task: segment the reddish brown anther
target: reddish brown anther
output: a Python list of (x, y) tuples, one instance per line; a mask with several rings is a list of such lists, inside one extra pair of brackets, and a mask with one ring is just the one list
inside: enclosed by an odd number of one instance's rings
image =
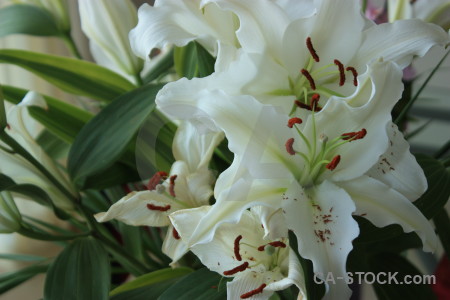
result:
[(327, 166), (325, 167), (331, 171), (335, 169), (339, 163), (341, 158), (340, 155), (338, 155), (334, 157), (331, 162), (326, 165)]
[(319, 62), (320, 60), (319, 56), (317, 54), (316, 50), (314, 48), (310, 37), (308, 37), (306, 41), (306, 44), (309, 51), (311, 55), (316, 62)]
[(265, 246), (267, 245), (264, 245), (260, 246), (256, 249), (259, 251), (264, 251), (265, 250)]
[(311, 106), (310, 104), (311, 110), (314, 110), (316, 112), (321, 110), (321, 107), (318, 105), (320, 100), (320, 95), (318, 94), (313, 94), (312, 98), (311, 99)]
[(150, 190), (155, 190), (157, 185), (161, 183), (161, 181), (165, 180), (166, 179), (168, 175), (167, 173), (163, 171), (160, 171), (154, 174), (154, 175), (149, 181), (147, 185), (147, 189)]
[(177, 177), (177, 175), (174, 175), (170, 177), (170, 179), (169, 192), (172, 197), (176, 197), (175, 190), (174, 191), (175, 185), (175, 181)]
[(353, 82), (354, 86), (358, 86), (358, 80), (357, 82), (358, 73), (354, 67), (349, 66), (349, 67), (346, 68), (346, 71), (350, 71), (352, 73), (353, 77)]
[(362, 139), (366, 136), (367, 132), (367, 130), (363, 128), (362, 130), (355, 132), (350, 132), (342, 134), (343, 140), (350, 140), (350, 142), (353, 141), (357, 140)]
[(259, 294), (263, 292), (263, 290), (266, 286), (267, 285), (263, 283), (263, 284), (256, 289), (250, 291), (241, 295), (240, 298), (242, 299), (246, 299), (251, 297), (257, 294)]
[(286, 248), (286, 244), (280, 241), (273, 241), (275, 242), (271, 242), (268, 244), (274, 247)]
[(294, 149), (293, 148), (294, 138), (291, 138), (287, 140), (285, 145), (286, 149), (287, 152), (291, 155), (295, 155), (296, 153)]
[(299, 118), (295, 117), (288, 120), (288, 127), (290, 128), (294, 128), (292, 127), (296, 124), (302, 124), (302, 120)]
[(238, 261), (242, 261), (242, 258), (239, 252), (240, 250), (240, 240), (242, 239), (242, 235), (237, 236), (234, 242), (234, 252), (235, 256)]
[(302, 69), (301, 72), (306, 78), (309, 81), (311, 89), (314, 90), (316, 90), (316, 87), (315, 82), (313, 78), (309, 72), (305, 69)]
[(172, 232), (172, 236), (173, 234), (174, 239), (179, 240), (180, 238), (178, 231), (173, 227)]
[(334, 64), (338, 66), (340, 77), (339, 85), (342, 86), (345, 84), (346, 77), (345, 74), (344, 66), (339, 60), (335, 59), (334, 62)]
[(294, 101), (295, 105), (296, 105), (301, 108), (309, 110), (311, 110), (311, 107), (310, 106), (306, 104), (301, 102), (302, 101), (296, 100)]
[(226, 271), (223, 272), (223, 274), (227, 276), (237, 274), (235, 273), (241, 272), (247, 269), (249, 265), (249, 263), (248, 262), (244, 262), (244, 263), (230, 270)]
[(164, 212), (169, 210), (171, 207), (171, 205), (161, 206), (155, 205), (150, 203), (146, 205), (149, 210), (158, 211)]

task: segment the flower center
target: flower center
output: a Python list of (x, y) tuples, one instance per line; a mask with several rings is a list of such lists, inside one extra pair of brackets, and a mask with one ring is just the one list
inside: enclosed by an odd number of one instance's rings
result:
[(290, 128), (295, 129), (305, 147), (300, 147), (308, 151), (299, 151), (300, 146), (295, 138), (288, 139), (285, 144), (286, 151), (291, 155), (300, 155), (302, 158), (306, 166), (301, 171), (297, 178), (300, 184), (304, 187), (308, 187), (314, 185), (322, 174), (327, 170), (332, 171), (337, 168), (341, 160), (341, 156), (335, 153), (337, 148), (347, 143), (362, 139), (366, 136), (367, 130), (363, 128), (360, 131), (343, 133), (331, 140), (324, 134), (317, 136), (315, 121), (315, 117), (314, 117), (318, 101), (312, 102), (310, 108), (312, 112), (312, 140), (309, 140), (301, 130), (298, 125), (302, 124), (302, 120), (296, 117), (289, 119), (287, 126)]
[[(327, 98), (334, 96), (345, 97), (340, 93), (329, 88), (335, 83), (338, 83), (338, 87), (342, 87), (346, 83), (347, 73), (353, 77), (353, 85), (357, 87), (358, 83), (357, 77), (358, 73), (354, 67), (348, 66), (346, 67), (342, 62), (335, 58), (332, 63), (317, 68), (317, 63), (320, 62), (320, 58), (313, 45), (311, 38), (309, 36), (306, 41), (306, 46), (311, 56), (308, 61), (295, 78), (289, 78), (289, 80), (291, 91), (288, 93), (295, 95), (297, 99), (294, 104), (291, 115), (295, 112), (296, 107), (298, 107), (310, 110), (311, 105), (308, 105), (308, 100), (311, 96), (320, 95)], [(315, 107), (319, 108), (318, 101)]]

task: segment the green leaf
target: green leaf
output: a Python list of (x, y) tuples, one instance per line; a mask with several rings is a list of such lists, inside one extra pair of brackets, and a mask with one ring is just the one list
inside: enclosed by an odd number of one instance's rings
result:
[(148, 286), (157, 285), (163, 283), (167, 281), (173, 281), (173, 279), (179, 279), (179, 277), (186, 275), (192, 272), (192, 270), (188, 268), (175, 268), (177, 269), (166, 268), (140, 276), (134, 280), (121, 285), (115, 289), (110, 292), (110, 296), (112, 296), (132, 290)]
[(30, 5), (24, 5), (11, 5), (0, 9), (0, 37), (6, 36), (12, 34), (25, 34), (37, 36), (57, 36), (62, 34), (58, 28), (57, 23), (52, 15), (45, 10), (36, 6)]
[(220, 283), (223, 277), (216, 273), (204, 268), (194, 272), (177, 282), (165, 291), (157, 300), (171, 300), (175, 299), (180, 300), (189, 300), (193, 299), (200, 300), (213, 300), (226, 299), (226, 288), (222, 288), (219, 290)]
[[(30, 115), (47, 128), (52, 133), (63, 141), (71, 144), (81, 129), (93, 116), (92, 114), (60, 100), (47, 96), (43, 95), (48, 107), (48, 110), (38, 107), (30, 107), (28, 108)], [(14, 104), (20, 103), (27, 93), (29, 91), (22, 89), (9, 86), (5, 86), (3, 87), (5, 99)]]
[(64, 249), (63, 251), (51, 265), (47, 275), (44, 290), (44, 300), (58, 300), (62, 299), (69, 300), (96, 300), (109, 299), (108, 295), (110, 283), (110, 267), (107, 253), (99, 242), (92, 238), (85, 238), (76, 240)]
[(49, 258), (38, 256), (33, 255), (17, 254), (11, 254), (1, 253), (0, 255), (0, 259), (9, 260), (19, 261), (28, 262), (37, 262), (46, 260)]
[(428, 185), (428, 190), (417, 200), (414, 203), (429, 220), (436, 215), (444, 206), (448, 200), (450, 195), (450, 189), (448, 188), (450, 185), (450, 173), (441, 162), (429, 156), (422, 154), (416, 154), (416, 159), (423, 170), (427, 179)]
[[(383, 284), (375, 282), (373, 285), (379, 299), (389, 300), (406, 299), (430, 300), (437, 299), (431, 288), (431, 285), (410, 283), (412, 284), (396, 284), (394, 282)], [(395, 277), (399, 283), (404, 281), (406, 275), (415, 276), (422, 276), (422, 274), (407, 260), (398, 254), (389, 254), (381, 254), (370, 259), (369, 264), (372, 272), (376, 274), (383, 272), (393, 274), (398, 272), (397, 276)], [(382, 280), (388, 280), (388, 275), (379, 278)]]
[(184, 47), (178, 48), (180, 47), (175, 48), (174, 55), (175, 70), (180, 77), (185, 77), (189, 79), (196, 77), (206, 77), (214, 72), (214, 67), (215, 61), (214, 57), (205, 50), (201, 45), (196, 42), (191, 42)]
[(16, 272), (12, 272), (0, 274), (0, 294), (4, 293), (9, 290), (13, 288), (30, 279), (36, 275), (41, 273), (45, 273), (48, 269), (48, 265), (33, 265), (22, 269)]
[(441, 210), (433, 219), (436, 228), (437, 234), (439, 237), (446, 254), (449, 259), (450, 257), (450, 220), (447, 212), (445, 209), (441, 209)]
[(2, 87), (0, 84), (0, 130), (4, 130), (4, 129), (7, 125), (6, 112), (4, 102), (4, 96)]
[(145, 83), (149, 83), (160, 78), (169, 72), (169, 71), (174, 65), (174, 59), (173, 55), (174, 51), (173, 48), (169, 53), (165, 54), (164, 55), (157, 63), (154, 67), (152, 67), (148, 73), (143, 77), (143, 82)]
[(70, 145), (62, 140), (46, 129), (41, 131), (41, 132), (37, 138), (36, 141), (39, 145), (49, 156), (55, 160), (64, 159), (67, 157), (70, 147)]
[(90, 62), (76, 59), (45, 54), (22, 50), (0, 49), (0, 63), (6, 63), (15, 65), (23, 68), (46, 80), (65, 91), (70, 93), (89, 97), (97, 100), (109, 102), (128, 91), (133, 89), (134, 85), (119, 75), (105, 68)]
[[(155, 107), (155, 96), (163, 85), (147, 85), (126, 94), (118, 98), (106, 107), (87, 124), (80, 132), (73, 144), (69, 154), (68, 167), (69, 173), (76, 184), (80, 187), (84, 187), (88, 177), (95, 175), (111, 166), (125, 151), (128, 145), (140, 127)], [(130, 153), (132, 165), (134, 162), (134, 153)]]

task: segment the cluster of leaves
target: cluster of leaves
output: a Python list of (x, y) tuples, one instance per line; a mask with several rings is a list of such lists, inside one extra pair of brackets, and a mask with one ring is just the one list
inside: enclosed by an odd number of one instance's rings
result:
[[(32, 265), (19, 271), (0, 275), (0, 294), (41, 273), (47, 273), (44, 295), (45, 299), (205, 299), (226, 299), (226, 279), (203, 268), (193, 259), (186, 258), (182, 263), (190, 267), (167, 268), (170, 261), (161, 251), (162, 233), (153, 228), (139, 228), (113, 222), (107, 225), (96, 223), (91, 215), (107, 209), (110, 204), (124, 195), (122, 186), (141, 180), (136, 163), (136, 153), (144, 153), (144, 164), (150, 173), (159, 170), (168, 171), (173, 161), (171, 153), (172, 141), (176, 127), (155, 110), (155, 96), (163, 85), (157, 79), (171, 71), (188, 78), (208, 76), (214, 70), (214, 58), (197, 43), (191, 43), (184, 47), (173, 50), (144, 76), (142, 86), (136, 86), (116, 73), (95, 64), (74, 58), (60, 57), (27, 51), (0, 49), (0, 63), (12, 64), (24, 68), (69, 93), (97, 100), (103, 109), (96, 115), (49, 96), (44, 96), (49, 108), (29, 107), (30, 115), (46, 128), (38, 140), (43, 148), (55, 158), (59, 158), (61, 151), (67, 152), (67, 168), (71, 179), (78, 189), (79, 195), (74, 201), (77, 212), (85, 218), (84, 223), (66, 215), (55, 207), (45, 191), (36, 186), (16, 184), (10, 177), (0, 175), (0, 191), (10, 191), (27, 196), (40, 203), (54, 208), (56, 215), (70, 223), (79, 234), (60, 229), (44, 222), (27, 217), (32, 227), (27, 234), (36, 238), (61, 241), (66, 248), (53, 260), (39, 257), (18, 255), (1, 255), (0, 259), (9, 259), (32, 262)], [(402, 254), (406, 249), (421, 248), (421, 242), (415, 233), (404, 233), (400, 227), (392, 225), (384, 228), (377, 228), (363, 218), (356, 217), (362, 233), (354, 242), (354, 248), (348, 260), (348, 271), (381, 272), (397, 271), (403, 274), (415, 275), (420, 273)], [(427, 177), (430, 190), (414, 203), (428, 218), (433, 220), (446, 253), (450, 253), (450, 220), (443, 208), (450, 195), (449, 157), (443, 158), (450, 147), (447, 143), (434, 157), (422, 155), (416, 156)], [(16, 33), (60, 37), (67, 41), (68, 32), (61, 32), (52, 16), (42, 9), (26, 5), (15, 5), (0, 10), (0, 36)], [(399, 295), (416, 299), (430, 299), (434, 298), (429, 285), (374, 286), (381, 299), (396, 299)], [(309, 299), (320, 299), (324, 292), (324, 286), (314, 283), (311, 262), (303, 259), (299, 256), (306, 274)], [(0, 98), (17, 105), (28, 91), (12, 86), (1, 86), (4, 96)], [(231, 158), (225, 146), (220, 146), (211, 164), (221, 171)], [(150, 146), (137, 143), (137, 137), (142, 126), (156, 143)], [(403, 121), (404, 116), (418, 96), (406, 98), (407, 103), (397, 118), (397, 123)], [(296, 291), (292, 289), (274, 294), (273, 299), (292, 299)], [(129, 272), (138, 277), (132, 281), (123, 283)], [(295, 236), (291, 235), (291, 245), (295, 250)], [(49, 229), (59, 234), (49, 234)]]

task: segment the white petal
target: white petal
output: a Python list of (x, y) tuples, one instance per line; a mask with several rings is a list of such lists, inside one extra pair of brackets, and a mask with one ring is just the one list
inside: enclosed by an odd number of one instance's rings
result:
[(178, 261), (181, 257), (189, 251), (188, 247), (187, 246), (181, 239), (177, 239), (175, 238), (173, 232), (174, 228), (171, 224), (167, 229), (167, 233), (163, 243), (162, 248), (163, 253), (170, 257), (172, 260), (171, 266), (172, 265)]
[[(141, 60), (132, 53), (128, 38), (128, 33), (137, 23), (137, 14), (136, 9), (132, 2), (128, 0), (99, 0), (95, 1), (85, 0), (79, 1), (79, 7), (82, 29), (89, 39), (91, 44), (95, 44), (94, 58), (99, 60), (99, 62), (104, 62), (108, 61), (113, 63), (112, 69), (120, 69), (123, 73), (131, 75), (137, 74), (141, 70), (143, 65)], [(107, 56), (107, 60), (103, 59), (102, 56)], [(111, 67), (109, 64), (105, 67)]]
[(229, 45), (235, 45), (235, 30), (234, 21), (231, 13), (223, 11), (213, 4), (207, 6), (202, 9), (199, 0), (191, 1), (166, 0), (164, 1), (157, 1), (153, 7), (145, 4), (140, 7), (138, 12), (139, 20), (138, 25), (131, 31), (129, 36), (133, 51), (141, 58), (147, 59), (150, 52), (153, 48), (162, 48), (167, 44), (174, 44), (178, 46), (183, 46), (193, 40), (197, 40), (210, 52), (217, 53), (217, 40)]
[(175, 159), (184, 161), (188, 164), (190, 173), (192, 173), (201, 168), (207, 167), (215, 149), (222, 140), (223, 138), (223, 133), (219, 132), (212, 132), (204, 128), (203, 130), (199, 129), (199, 126), (195, 126), (190, 122), (182, 122), (178, 128), (174, 138), (173, 147), (173, 151)]
[(409, 151), (410, 146), (396, 126), (392, 122), (387, 125), (389, 140), (389, 146), (385, 153), (380, 158), (377, 164), (372, 167), (366, 174), (384, 183), (399, 192), (411, 201), (418, 199), (427, 189), (427, 182), (423, 171), (417, 162), (414, 156)]
[[(266, 277), (264, 274), (247, 272), (237, 277), (231, 282), (227, 283), (227, 300), (241, 299), (241, 295), (245, 294), (258, 288), (264, 283), (265, 283)], [(269, 299), (273, 292), (274, 291), (264, 288), (261, 293), (256, 294), (248, 299), (257, 300), (264, 300)]]
[(397, 20), (402, 20), (409, 19), (413, 18), (413, 12), (412, 5), (409, 1), (397, 0), (388, 0), (387, 3), (388, 21), (392, 23), (393, 22)]
[[(286, 218), (288, 227), (293, 230), (297, 237), (298, 241), (299, 252), (304, 258), (309, 259), (313, 262), (314, 270), (320, 278), (325, 278), (328, 272), (332, 272), (334, 276), (346, 277), (346, 263), (347, 257), (352, 248), (352, 240), (358, 236), (359, 230), (357, 223), (352, 219), (352, 214), (355, 210), (355, 206), (352, 200), (346, 192), (332, 183), (326, 181), (321, 184), (308, 190), (304, 190), (295, 182), (286, 192), (285, 199), (282, 203)], [(352, 292), (343, 281), (336, 281), (336, 284), (328, 284), (326, 299), (348, 299)]]
[[(170, 213), (181, 208), (173, 200), (166, 196), (158, 193), (155, 191), (143, 191), (141, 192), (133, 192), (124, 197), (110, 207), (107, 212), (98, 213), (95, 216), (98, 222), (105, 222), (114, 219), (118, 220), (132, 226), (166, 226), (170, 224), (168, 217)], [(147, 204), (163, 207), (170, 205), (170, 209), (164, 211), (154, 210), (147, 208)]]
[(255, 206), (251, 208), (252, 213), (258, 216), (261, 220), (265, 232), (264, 239), (271, 240), (275, 240), (281, 238), (286, 238), (288, 235), (288, 230), (286, 226), (284, 216), (282, 213), (281, 208), (275, 209), (269, 207), (263, 206)]
[(427, 24), (419, 20), (401, 20), (391, 24), (389, 23), (374, 26), (365, 31), (363, 35), (363, 40), (355, 58), (352, 60), (354, 65), (358, 69), (362, 69), (367, 64), (374, 60), (381, 58), (397, 63), (402, 69), (410, 64), (413, 57), (417, 55), (422, 57), (433, 45), (447, 45), (450, 41), (449, 35), (439, 27), (433, 24)]
[(437, 238), (430, 223), (413, 203), (399, 193), (381, 182), (367, 176), (362, 177), (351, 181), (339, 183), (339, 185), (347, 191), (355, 202), (357, 209), (356, 213), (363, 216), (379, 227), (383, 227), (392, 224), (400, 224), (405, 232), (416, 231), (423, 241), (423, 246), (425, 251), (433, 251), (437, 244)]

